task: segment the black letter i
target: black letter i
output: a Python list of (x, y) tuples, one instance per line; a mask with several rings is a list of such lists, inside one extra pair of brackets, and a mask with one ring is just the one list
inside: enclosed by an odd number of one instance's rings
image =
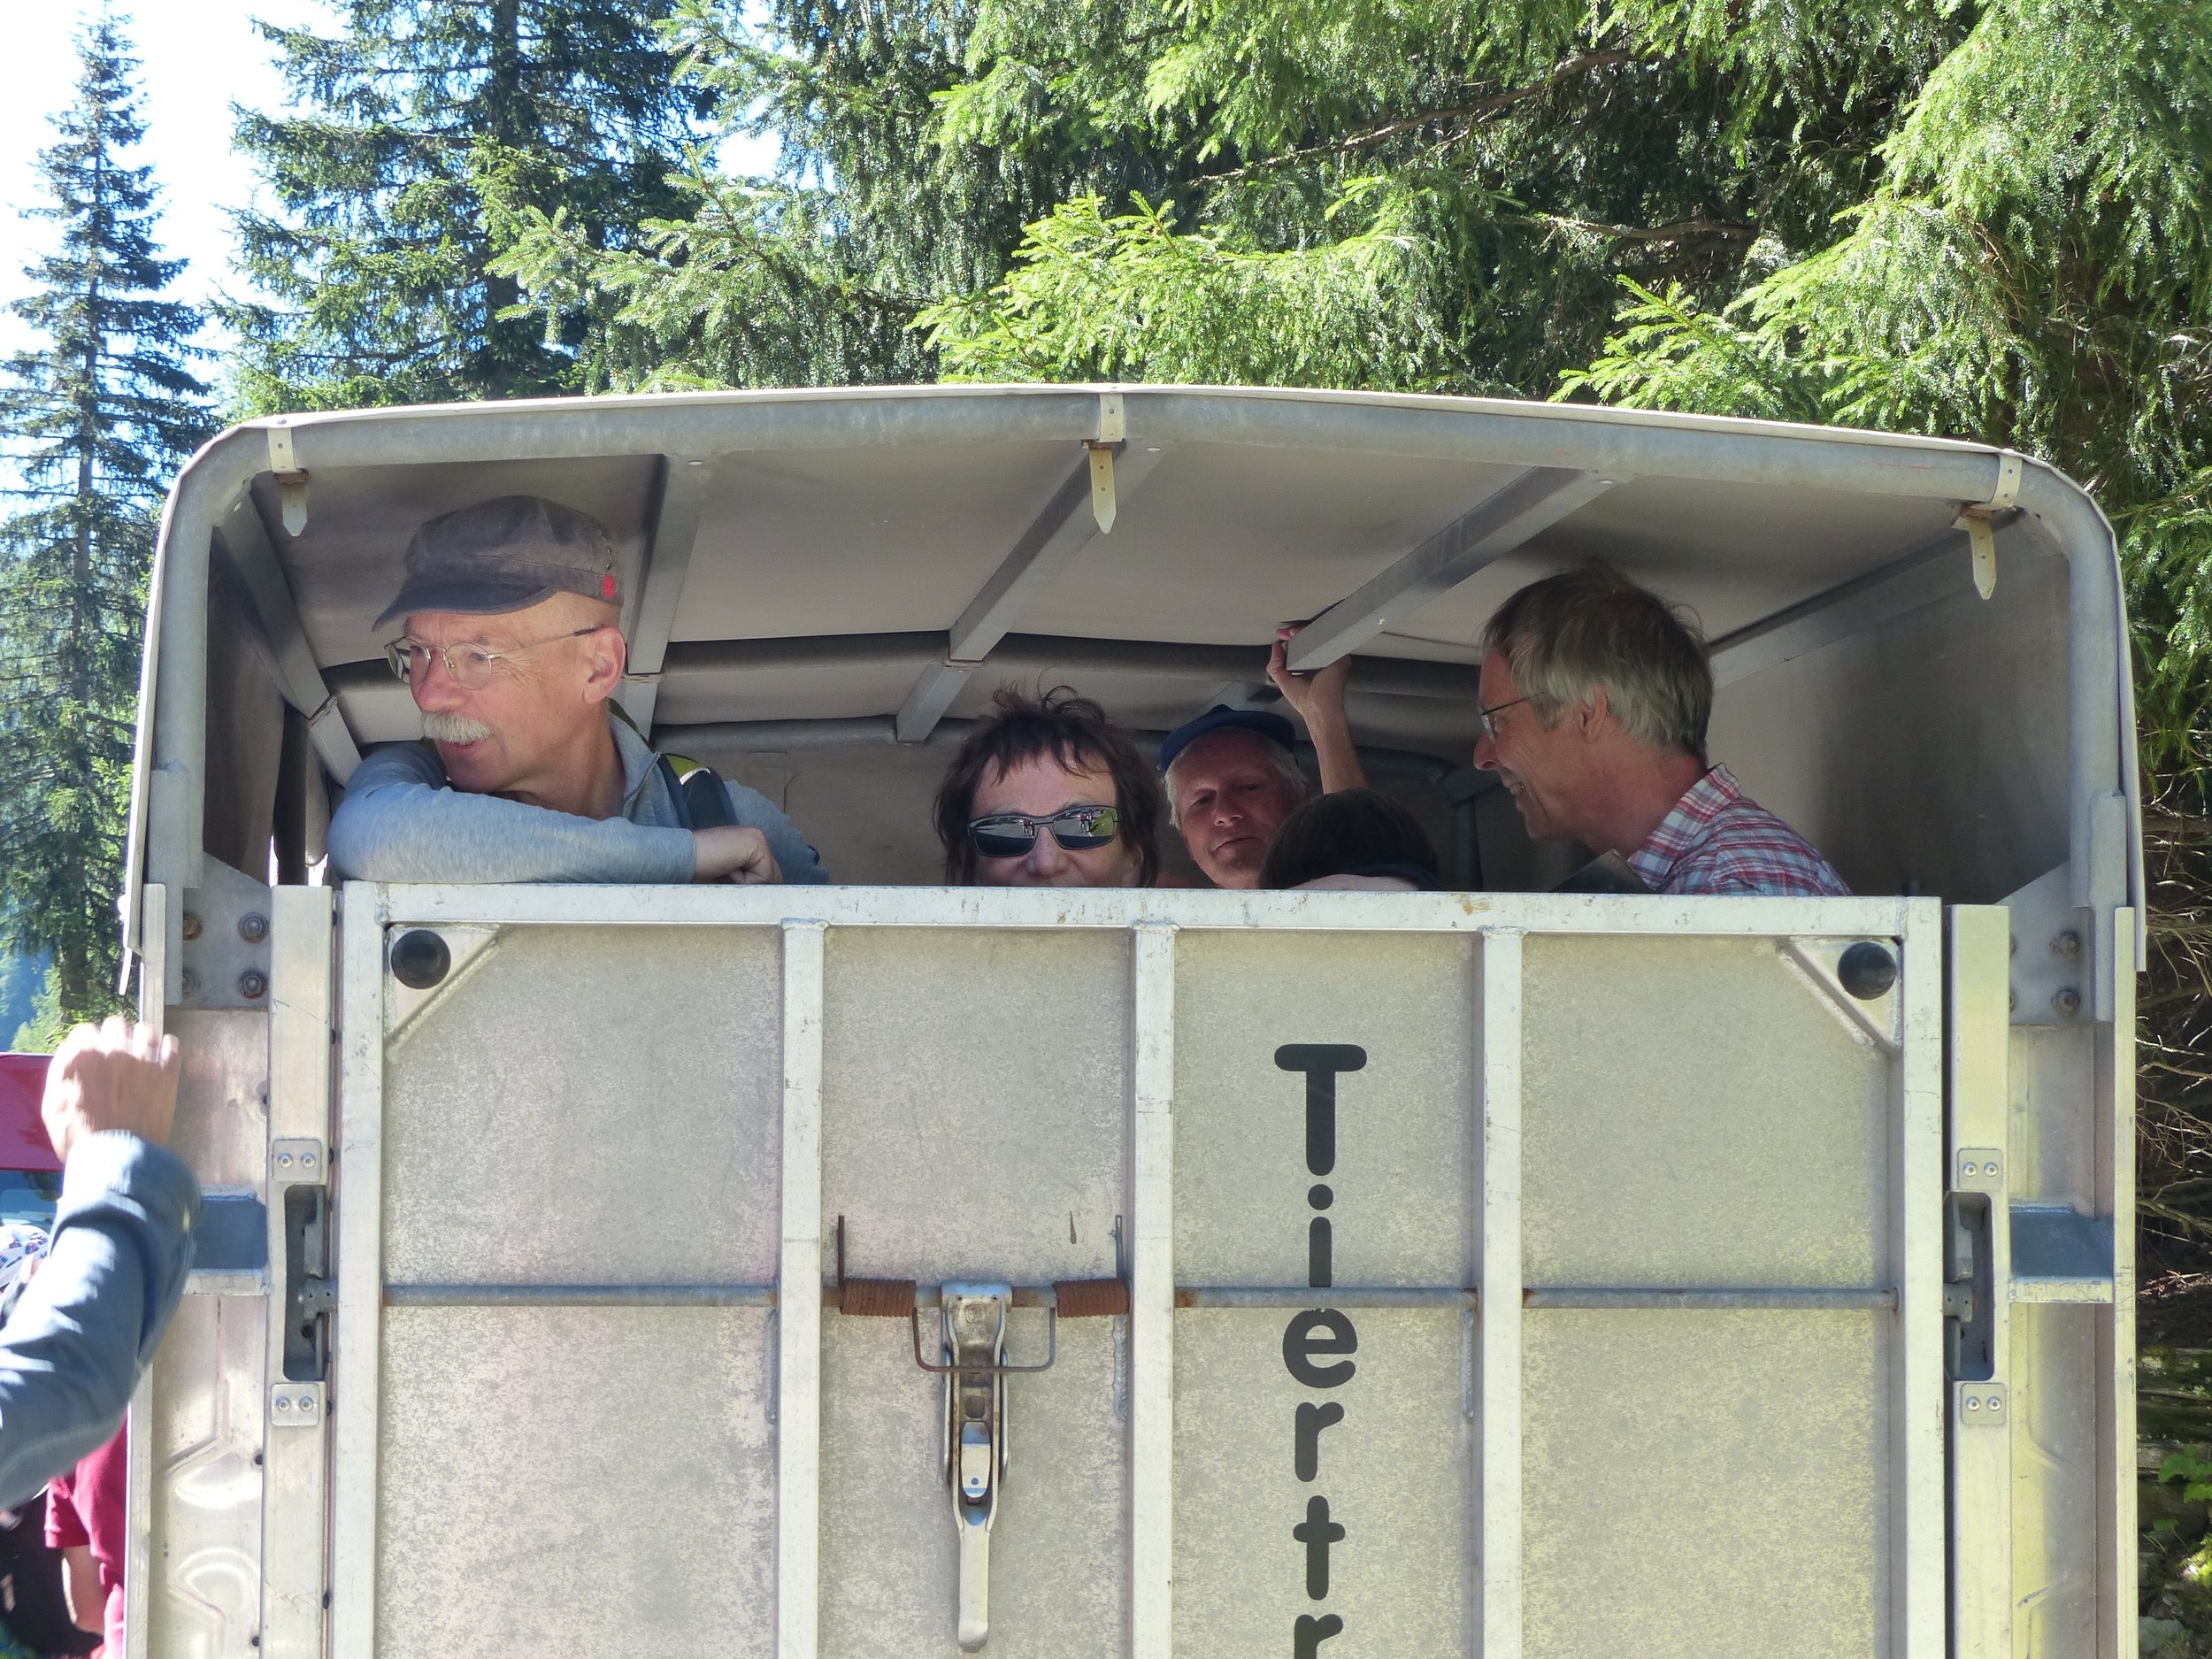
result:
[(1317, 1287), (1330, 1286), (1333, 1282), (1333, 1233), (1331, 1222), (1327, 1218), (1316, 1217), (1310, 1221), (1309, 1255), (1310, 1285)]

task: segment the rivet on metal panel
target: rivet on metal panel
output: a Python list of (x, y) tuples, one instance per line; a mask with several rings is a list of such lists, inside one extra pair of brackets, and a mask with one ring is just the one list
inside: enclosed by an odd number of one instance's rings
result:
[(1991, 1381), (1955, 1384), (1955, 1421), (1963, 1426), (2001, 1426), (2008, 1417), (2008, 1391), (2005, 1384)]
[(182, 916), (181, 933), (182, 939), (188, 942), (196, 941), (201, 937), (203, 926), (200, 917), (188, 910)]
[(259, 971), (250, 969), (240, 973), (237, 983), (240, 995), (248, 1001), (258, 1001), (267, 991), (266, 976)]
[(2081, 944), (2079, 934), (2072, 930), (2065, 930), (2055, 935), (2051, 941), (2052, 953), (2062, 959), (2070, 960), (2078, 958), (2080, 953)]
[(319, 1382), (284, 1382), (272, 1388), (268, 1422), (274, 1427), (312, 1426), (322, 1420), (324, 1414), (324, 1385)]
[(1957, 1155), (1957, 1173), (1955, 1184), (1958, 1188), (1970, 1190), (1986, 1190), (1998, 1185), (2001, 1168), (2001, 1153), (1993, 1148), (1961, 1148)]
[(326, 1181), (326, 1161), (323, 1144), (319, 1140), (306, 1138), (278, 1139), (272, 1146), (273, 1179), (279, 1183), (320, 1185)]
[(198, 979), (196, 972), (188, 966), (181, 971), (180, 979), (181, 995), (188, 1002), (196, 996), (198, 990)]
[(236, 926), (241, 938), (249, 943), (259, 943), (268, 935), (269, 925), (267, 918), (259, 912), (249, 911), (240, 917)]
[(2055, 993), (2052, 999), (2052, 1008), (2061, 1015), (2070, 1018), (2078, 1014), (2082, 1000), (2078, 990), (2074, 987), (2063, 987)]

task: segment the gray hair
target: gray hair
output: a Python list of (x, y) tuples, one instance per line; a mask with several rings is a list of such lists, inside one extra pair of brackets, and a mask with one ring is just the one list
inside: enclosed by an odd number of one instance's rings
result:
[[(1228, 733), (1249, 738), (1259, 745), (1297, 803), (1302, 804), (1313, 795), (1313, 787), (1291, 751), (1256, 731), (1230, 727)], [(1179, 795), (1176, 784), (1176, 772), (1183, 764), (1190, 749), (1220, 733), (1208, 733), (1181, 752), (1165, 772), (1166, 803), (1171, 826), (1180, 830)]]
[(1482, 644), (1503, 656), (1517, 688), (1548, 729), (1571, 706), (1589, 703), (1602, 690), (1610, 714), (1627, 734), (1650, 748), (1680, 749), (1703, 762), (1714, 688), (1705, 643), (1694, 618), (1605, 565), (1594, 564), (1525, 586), (1501, 605), (1486, 627)]

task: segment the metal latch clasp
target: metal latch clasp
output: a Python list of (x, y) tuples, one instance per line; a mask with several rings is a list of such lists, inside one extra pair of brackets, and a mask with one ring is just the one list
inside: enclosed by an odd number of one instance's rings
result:
[(941, 1287), (941, 1363), (925, 1366), (945, 1375), (944, 1478), (952, 1493), (954, 1517), (959, 1537), (958, 1645), (970, 1653), (984, 1647), (988, 1635), (989, 1538), (1008, 1463), (1007, 1375), (1010, 1370), (1044, 1370), (1044, 1366), (1010, 1367), (1004, 1363), (1005, 1332), (1013, 1291), (1007, 1284), (946, 1284)]

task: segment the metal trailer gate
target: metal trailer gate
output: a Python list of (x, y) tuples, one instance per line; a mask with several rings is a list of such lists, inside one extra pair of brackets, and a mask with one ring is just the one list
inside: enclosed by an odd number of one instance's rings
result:
[[(2104, 1034), (2008, 1025), (2008, 912), (1916, 899), (1773, 900), (1041, 890), (376, 887), (275, 890), (272, 1013), (189, 1011), (178, 1022), (225, 1098), (182, 1132), (218, 1202), (266, 1196), (267, 1271), (201, 1279), (142, 1402), (140, 1539), (134, 1647), (165, 1655), (911, 1655), (974, 1644), (1017, 1655), (1985, 1655), (2132, 1652), (2132, 1334), (2108, 1227), (2130, 1228), (2130, 1083), (2108, 1033), (2131, 1028), (2131, 911), (2117, 913)], [(2095, 1221), (2021, 1201), (2075, 1185), (2115, 1194), (2099, 1264)]]

